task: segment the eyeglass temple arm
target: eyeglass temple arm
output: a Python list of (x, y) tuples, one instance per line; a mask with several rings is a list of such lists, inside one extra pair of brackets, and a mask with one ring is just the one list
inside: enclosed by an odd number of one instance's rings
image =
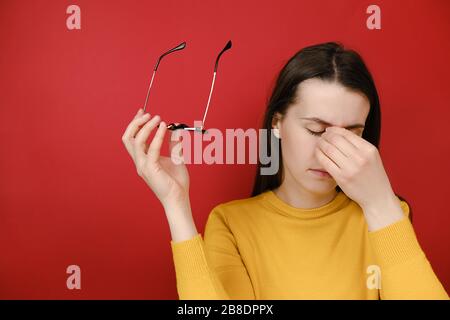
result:
[(232, 47), (232, 42), (230, 39), (223, 49), (219, 54), (216, 59), (214, 71), (213, 78), (207, 103), (207, 104), (202, 121), (202, 124), (201, 129), (205, 128), (204, 127), (205, 122), (207, 113), (208, 111), (211, 98), (215, 82), (215, 80), (217, 72), (219, 60), (221, 56), (224, 52)]
[(145, 112), (147, 103), (148, 101), (150, 90), (152, 86), (155, 75), (161, 60), (162, 60), (163, 57), (175, 51), (181, 50), (185, 48), (186, 46), (186, 42), (182, 42), (182, 43), (166, 52), (159, 57), (155, 66), (153, 72), (150, 83), (148, 89), (145, 102), (144, 105), (143, 111)]
[(186, 42), (182, 42), (182, 43), (166, 52), (160, 56), (154, 68), (154, 71), (156, 71), (163, 57), (173, 52), (181, 50), (185, 48), (186, 46)]

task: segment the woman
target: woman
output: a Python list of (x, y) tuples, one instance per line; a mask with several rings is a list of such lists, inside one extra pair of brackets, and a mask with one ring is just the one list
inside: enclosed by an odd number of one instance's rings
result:
[[(267, 108), (264, 123), (268, 133), (267, 146), (270, 151), (270, 138), (279, 139), (280, 170), (273, 176), (260, 175), (260, 163), (251, 197), (221, 204), (212, 209), (206, 224), (204, 238), (198, 233), (193, 220), (189, 198), (189, 176), (184, 164), (176, 164), (169, 158), (159, 156), (166, 129), (166, 123), (157, 116), (152, 117), (140, 110), (126, 130), (122, 139), (136, 166), (138, 173), (154, 192), (163, 205), (172, 235), (171, 245), (175, 266), (179, 299), (448, 299), (448, 295), (434, 273), (417, 240), (409, 218), (410, 209), (407, 203), (393, 192), (378, 152), (381, 122), (379, 99), (372, 77), (358, 54), (335, 43), (326, 43), (304, 48), (292, 57), (281, 70)], [(160, 124), (149, 146), (145, 145), (150, 132)], [(171, 142), (170, 151), (180, 142)]]

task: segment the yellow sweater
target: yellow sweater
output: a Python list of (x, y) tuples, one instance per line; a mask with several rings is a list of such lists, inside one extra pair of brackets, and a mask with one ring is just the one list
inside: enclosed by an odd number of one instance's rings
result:
[(416, 238), (413, 228), (408, 218), (409, 210), (407, 203), (399, 200), (406, 217), (398, 222), (375, 232), (369, 232), (360, 206), (341, 191), (332, 201), (322, 207), (311, 209), (295, 208), (284, 202), (271, 190), (254, 197), (227, 202), (214, 207), (207, 220), (203, 239), (200, 233), (187, 241), (175, 242), (171, 241), (179, 298), (186, 299), (449, 299), (448, 295), (434, 273)]

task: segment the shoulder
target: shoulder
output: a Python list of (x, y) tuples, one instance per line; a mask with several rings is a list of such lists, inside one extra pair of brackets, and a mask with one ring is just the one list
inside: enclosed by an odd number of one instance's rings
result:
[(261, 200), (263, 196), (263, 194), (261, 194), (256, 196), (252, 197), (238, 199), (232, 200), (225, 202), (219, 204), (214, 207), (213, 210), (222, 211), (228, 211), (241, 210), (245, 208), (252, 208), (259, 205)]
[(261, 200), (264, 194), (261, 194), (256, 196), (252, 197), (237, 199), (224, 202), (217, 205), (213, 207), (211, 211), (210, 216), (219, 216), (223, 219), (243, 218), (243, 217), (253, 213), (257, 213), (261, 207)]
[(205, 237), (211, 238), (211, 236), (216, 237), (222, 235), (230, 236), (230, 233), (234, 237), (245, 236), (254, 225), (258, 223), (261, 212), (262, 206), (260, 202), (260, 196), (248, 198), (233, 200), (221, 203), (217, 205), (213, 208), (208, 216), (205, 227)]

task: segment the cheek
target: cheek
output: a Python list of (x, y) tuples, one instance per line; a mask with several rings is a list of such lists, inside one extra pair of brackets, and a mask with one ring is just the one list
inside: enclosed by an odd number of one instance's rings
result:
[(281, 141), (283, 153), (283, 160), (289, 165), (293, 165), (299, 168), (303, 168), (312, 164), (318, 161), (314, 160), (315, 155), (315, 151), (319, 137), (314, 136), (306, 132), (304, 128), (297, 128), (288, 132), (284, 133), (283, 137)]

